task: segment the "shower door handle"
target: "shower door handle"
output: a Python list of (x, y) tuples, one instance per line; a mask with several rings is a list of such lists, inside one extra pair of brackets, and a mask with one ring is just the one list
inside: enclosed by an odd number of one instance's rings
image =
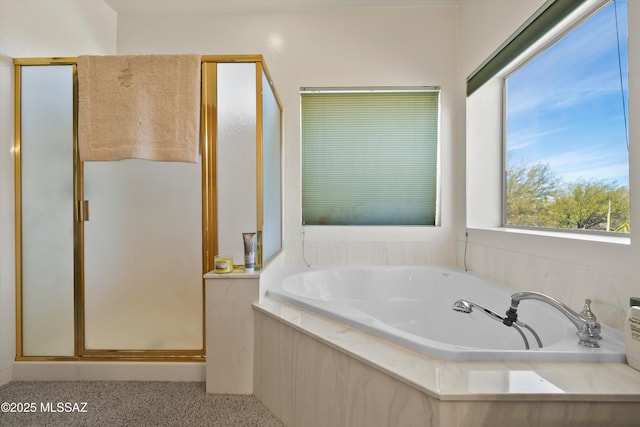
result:
[(89, 201), (87, 200), (79, 200), (77, 206), (77, 218), (79, 222), (88, 221), (89, 219)]

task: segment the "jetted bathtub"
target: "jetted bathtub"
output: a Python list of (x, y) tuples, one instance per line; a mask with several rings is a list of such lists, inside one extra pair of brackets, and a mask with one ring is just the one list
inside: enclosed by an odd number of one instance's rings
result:
[[(515, 328), (506, 326), (477, 309), (469, 313), (456, 312), (451, 308), (457, 300), (463, 299), (482, 306), (502, 316), (509, 307), (513, 290), (457, 269), (436, 267), (345, 267), (293, 269), (269, 285), (267, 296), (315, 312), (395, 343), (440, 358), (454, 360), (591, 362), (626, 362), (621, 332), (602, 326), (600, 348), (590, 348), (579, 345), (575, 327), (561, 312), (547, 304), (536, 300), (522, 300), (518, 308), (518, 319), (532, 328), (538, 335), (543, 345), (540, 349), (535, 338), (526, 328), (521, 328), (531, 348), (526, 349), (524, 339)], [(597, 303), (592, 309), (597, 316)], [(578, 313), (583, 307), (573, 307)]]

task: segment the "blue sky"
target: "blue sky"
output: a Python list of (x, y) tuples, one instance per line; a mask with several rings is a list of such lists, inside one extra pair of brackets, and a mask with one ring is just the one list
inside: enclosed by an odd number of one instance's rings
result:
[[(615, 181), (620, 185), (628, 186), (628, 155), (623, 103), (627, 106), (627, 0), (616, 0), (603, 9), (511, 76), (508, 80), (507, 153), (508, 163), (547, 163), (564, 182), (573, 182), (580, 179)], [(623, 88), (622, 93), (616, 30), (620, 35), (620, 52)], [(616, 6), (618, 19), (618, 30), (615, 22)]]

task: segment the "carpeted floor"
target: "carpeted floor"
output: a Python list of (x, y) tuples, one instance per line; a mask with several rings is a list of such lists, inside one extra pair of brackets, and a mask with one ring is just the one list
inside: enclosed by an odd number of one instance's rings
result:
[(48, 426), (137, 426), (284, 426), (255, 396), (235, 395), (215, 395), (206, 393), (204, 383), (196, 382), (84, 381), (63, 382), (11, 382), (0, 387), (0, 427), (25, 426), (33, 427)]

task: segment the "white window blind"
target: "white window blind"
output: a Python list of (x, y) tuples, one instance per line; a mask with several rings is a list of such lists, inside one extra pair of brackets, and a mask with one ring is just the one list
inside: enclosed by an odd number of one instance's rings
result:
[(439, 88), (404, 89), (393, 90), (329, 90), (313, 89), (303, 90), (301, 94), (302, 140), (302, 215), (304, 225), (436, 225), (436, 215), (438, 191)]

